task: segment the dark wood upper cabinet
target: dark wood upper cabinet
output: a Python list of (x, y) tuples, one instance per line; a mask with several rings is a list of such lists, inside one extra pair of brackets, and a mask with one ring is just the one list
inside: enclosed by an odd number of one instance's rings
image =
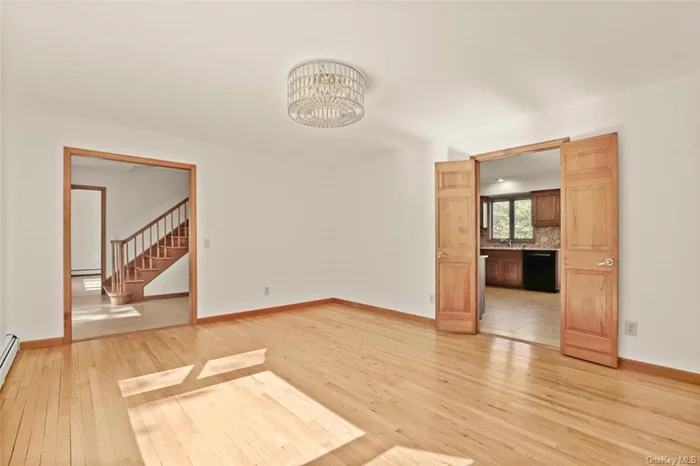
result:
[(533, 227), (560, 227), (560, 189), (555, 190), (535, 191), (532, 192), (533, 217)]

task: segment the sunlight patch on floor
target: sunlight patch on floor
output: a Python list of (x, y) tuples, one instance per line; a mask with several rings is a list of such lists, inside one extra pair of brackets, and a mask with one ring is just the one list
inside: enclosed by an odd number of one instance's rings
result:
[(181, 384), (187, 377), (195, 365), (191, 365), (182, 367), (127, 379), (120, 380), (118, 384), (123, 397), (127, 397), (152, 391)]
[(84, 279), (83, 282), (84, 287), (85, 291), (91, 291), (100, 290), (102, 286), (101, 283), (101, 279), (97, 278), (99, 279)]
[(463, 458), (427, 451), (409, 448), (401, 446), (395, 446), (365, 464), (365, 466), (466, 466), (474, 465), (474, 460)]
[(253, 351), (224, 357), (216, 359), (209, 360), (205, 365), (197, 379), (201, 379), (212, 376), (228, 372), (251, 367), (265, 363), (266, 349), (262, 349)]
[(72, 311), (72, 319), (73, 323), (107, 320), (127, 318), (136, 317), (140, 317), (142, 314), (132, 306), (123, 306), (125, 307), (112, 308), (112, 309), (103, 307), (75, 310)]
[[(306, 464), (364, 435), (364, 432), (300, 391), (272, 372), (264, 371), (259, 373), (220, 383), (189, 392), (129, 407), (128, 414), (145, 465), (166, 464), (236, 464)], [(164, 442), (169, 438), (177, 438), (176, 442)]]

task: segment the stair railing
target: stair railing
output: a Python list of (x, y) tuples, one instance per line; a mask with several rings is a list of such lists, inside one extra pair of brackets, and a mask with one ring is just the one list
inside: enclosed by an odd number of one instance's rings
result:
[(189, 229), (184, 225), (189, 218), (189, 198), (186, 198), (124, 240), (112, 240), (112, 261), (111, 292), (115, 294), (124, 294), (126, 290), (126, 282), (138, 279), (138, 269), (153, 269), (153, 258), (166, 257), (166, 252), (162, 250), (164, 246), (175, 246), (176, 236), (182, 236), (189, 237)]

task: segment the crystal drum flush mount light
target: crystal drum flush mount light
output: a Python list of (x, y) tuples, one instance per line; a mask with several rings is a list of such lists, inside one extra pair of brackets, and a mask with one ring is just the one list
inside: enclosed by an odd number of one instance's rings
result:
[(364, 100), (365, 78), (362, 72), (355, 68), (339, 61), (322, 59), (315, 59), (303, 62), (293, 67), (289, 74), (287, 83), (288, 105), (288, 113), (291, 119), (301, 124), (314, 127), (326, 128), (347, 126), (357, 122), (364, 117)]

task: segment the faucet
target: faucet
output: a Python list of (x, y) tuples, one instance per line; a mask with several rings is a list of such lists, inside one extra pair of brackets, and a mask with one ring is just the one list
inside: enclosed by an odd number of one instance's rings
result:
[(504, 239), (499, 242), (504, 243), (505, 243), (509, 246), (508, 247), (512, 248), (512, 240), (510, 239)]

